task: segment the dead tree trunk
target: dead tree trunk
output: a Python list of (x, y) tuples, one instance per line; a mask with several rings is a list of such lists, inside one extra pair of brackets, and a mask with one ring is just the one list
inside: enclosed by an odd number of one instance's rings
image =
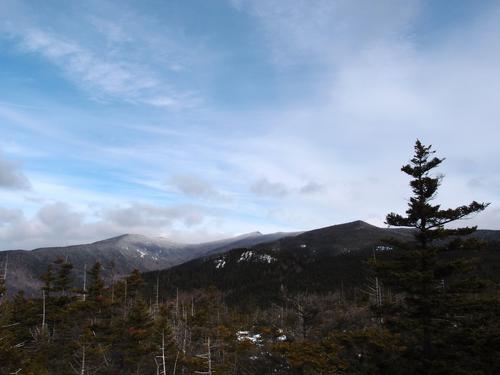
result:
[(83, 301), (86, 301), (86, 296), (87, 292), (86, 288), (87, 270), (86, 264), (84, 264), (84, 268), (83, 283)]
[(196, 374), (211, 375), (213, 374), (212, 365), (211, 348), (212, 350), (210, 339), (210, 337), (208, 337), (207, 342), (207, 352), (203, 354), (197, 355), (197, 357), (208, 360), (207, 361), (207, 371), (195, 371)]

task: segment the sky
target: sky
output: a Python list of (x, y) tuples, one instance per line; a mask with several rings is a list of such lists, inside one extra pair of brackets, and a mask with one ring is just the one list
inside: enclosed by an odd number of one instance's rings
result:
[(438, 171), (445, 176), (436, 201), (449, 208), (475, 200), (492, 203), (488, 209), (465, 224), (500, 230), (500, 1), (394, 0), (235, 0), (47, 1), (0, 0), (0, 249), (23, 249), (90, 242), (126, 233), (162, 236), (181, 242), (200, 242), (258, 230), (264, 232), (307, 230), (360, 219), (381, 227), (388, 212), (404, 212), (410, 193), (408, 179), (399, 169), (411, 158), (415, 139), (431, 145), (446, 159)]

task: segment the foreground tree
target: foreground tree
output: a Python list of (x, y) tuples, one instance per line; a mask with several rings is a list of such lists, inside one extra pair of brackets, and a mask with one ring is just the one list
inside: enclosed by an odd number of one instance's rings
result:
[[(400, 319), (397, 329), (408, 333), (411, 356), (417, 363), (415, 369), (418, 373), (439, 373), (439, 356), (446, 345), (448, 328), (455, 329), (461, 327), (467, 292), (477, 289), (479, 285), (472, 279), (466, 277), (466, 271), (470, 264), (470, 260), (458, 259), (445, 255), (451, 249), (464, 248), (465, 244), (458, 239), (463, 236), (472, 234), (478, 228), (470, 227), (449, 229), (444, 226), (484, 210), (489, 204), (475, 202), (452, 209), (442, 209), (440, 205), (433, 203), (442, 179), (442, 175), (431, 175), (431, 171), (445, 160), (434, 156), (431, 146), (426, 146), (417, 140), (414, 148), (415, 153), (409, 164), (403, 166), (401, 170), (412, 178), (410, 184), (413, 194), (409, 201), (405, 216), (394, 213), (387, 214), (386, 223), (391, 226), (413, 228), (415, 232), (415, 243), (407, 244), (393, 242), (397, 250), (387, 259), (376, 262), (375, 266), (388, 283), (399, 289), (403, 296), (403, 302), (400, 307), (399, 315)], [(456, 308), (459, 304), (462, 308), (461, 313)]]

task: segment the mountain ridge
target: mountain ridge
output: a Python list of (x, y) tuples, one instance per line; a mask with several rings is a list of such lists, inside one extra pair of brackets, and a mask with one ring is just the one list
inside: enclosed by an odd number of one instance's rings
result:
[[(59, 257), (67, 258), (74, 266), (75, 284), (79, 285), (83, 276), (83, 268), (99, 261), (103, 267), (103, 275), (109, 283), (112, 274), (116, 277), (124, 276), (133, 269), (137, 269), (141, 272), (186, 269), (201, 262), (217, 260), (219, 255), (229, 254), (236, 249), (235, 256), (236, 262), (244, 251), (250, 249), (256, 252), (256, 259), (268, 261), (281, 252), (288, 252), (292, 258), (300, 258), (300, 270), (312, 260), (307, 258), (327, 259), (327, 263), (339, 255), (365, 255), (373, 251), (376, 245), (382, 243), (383, 238), (394, 237), (404, 241), (413, 240), (413, 230), (405, 228), (381, 228), (360, 220), (350, 222), (333, 225), (302, 232), (279, 232), (266, 234), (256, 231), (218, 240), (200, 243), (178, 243), (163, 237), (150, 237), (138, 234), (124, 234), (91, 243), (67, 246), (38, 248), (31, 250), (9, 250), (0, 252), (0, 264), (8, 255), (9, 261), (9, 269), (7, 284), (10, 295), (20, 290), (24, 290), (28, 296), (38, 293), (41, 285), (40, 277), (46, 270), (48, 265)], [(490, 230), (478, 230), (474, 236), (489, 241), (500, 241), (500, 231)], [(352, 274), (358, 272), (358, 265), (353, 265)], [(289, 262), (292, 269), (298, 265)], [(245, 258), (253, 258), (247, 254)], [(205, 282), (213, 282), (207, 278)], [(332, 264), (332, 269), (338, 266)], [(352, 277), (346, 274), (346, 278)]]
[(50, 264), (59, 257), (68, 259), (74, 266), (75, 283), (79, 284), (82, 278), (85, 266), (90, 266), (99, 261), (103, 268), (103, 276), (108, 279), (112, 277), (121, 277), (136, 269), (143, 272), (151, 270), (164, 269), (204, 255), (210, 253), (214, 254), (242, 244), (250, 246), (276, 237), (280, 238), (294, 233), (284, 233), (264, 235), (260, 233), (257, 235), (253, 232), (242, 236), (238, 236), (200, 243), (180, 243), (171, 241), (164, 237), (150, 237), (138, 234), (125, 234), (90, 243), (66, 246), (42, 247), (31, 250), (6, 250), (0, 252), (0, 264), (8, 257), (8, 271), (7, 281), (8, 291), (10, 295), (23, 289), (27, 295), (37, 294), (41, 286), (40, 278)]
[[(210, 254), (158, 272), (148, 272), (143, 275), (150, 293), (158, 279), (162, 295), (171, 295), (178, 290), (184, 292), (213, 286), (222, 292), (229, 303), (241, 304), (246, 302), (264, 305), (277, 299), (285, 290), (292, 293), (309, 292), (334, 292), (341, 286), (351, 293), (355, 293), (370, 276), (367, 260), (378, 253), (383, 256), (393, 249), (385, 241), (391, 238), (405, 242), (414, 242), (414, 232), (408, 228), (381, 228), (358, 220), (352, 222), (319, 228), (296, 235), (254, 245), (250, 247), (243, 247), (216, 254)], [(492, 243), (488, 251), (464, 250), (464, 256), (472, 256), (480, 258), (480, 273), (491, 275), (499, 274), (500, 258), (500, 231), (479, 230), (472, 236)]]

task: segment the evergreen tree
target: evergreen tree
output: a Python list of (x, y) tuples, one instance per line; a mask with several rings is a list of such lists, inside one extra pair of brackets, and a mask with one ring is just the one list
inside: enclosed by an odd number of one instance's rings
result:
[(2, 301), (3, 296), (6, 294), (7, 289), (6, 284), (7, 271), (8, 259), (6, 255), (4, 262), (0, 271), (0, 304)]
[(153, 322), (147, 304), (141, 299), (137, 299), (133, 305), (129, 313), (125, 322), (125, 326), (126, 330), (123, 345), (123, 354), (125, 361), (126, 368), (139, 373), (142, 367), (147, 363), (153, 363), (153, 358), (150, 353), (154, 353), (154, 345), (151, 341)]
[(451, 240), (474, 233), (477, 227), (468, 227), (449, 229), (444, 226), (484, 210), (489, 204), (475, 202), (452, 209), (442, 209), (439, 204), (432, 204), (443, 177), (431, 175), (431, 171), (445, 160), (435, 157), (431, 146), (425, 146), (417, 140), (414, 148), (415, 153), (409, 164), (403, 166), (401, 170), (412, 178), (410, 184), (413, 194), (409, 201), (405, 216), (394, 213), (387, 214), (386, 223), (391, 226), (413, 228), (415, 235), (415, 243), (409, 244), (393, 242), (397, 249), (389, 261), (377, 261), (375, 265), (387, 282), (395, 286), (404, 296), (404, 302), (401, 306), (401, 319), (399, 329), (407, 332), (409, 338), (417, 338), (409, 346), (415, 351), (412, 357), (417, 359), (418, 365), (416, 371), (420, 373), (433, 373), (446, 329), (457, 325), (456, 318), (459, 314), (451, 309), (449, 303), (463, 297), (463, 293), (458, 293), (448, 294), (446, 282), (459, 281), (468, 262), (461, 260), (446, 259), (442, 254), (450, 249)]
[(12, 305), (8, 300), (0, 305), (0, 373), (5, 374), (11, 373), (19, 367), (21, 354), (22, 354), (18, 344), (21, 344), (17, 340), (15, 329), (18, 324), (14, 318)]
[(47, 271), (41, 276), (41, 280), (42, 280), (44, 284), (42, 288), (42, 289), (45, 293), (45, 295), (48, 299), (50, 296), (50, 292), (53, 291), (55, 278), (53, 271), (53, 267), (50, 263), (47, 268)]
[(67, 260), (60, 257), (54, 262), (58, 267), (57, 277), (54, 282), (54, 290), (58, 291), (64, 296), (66, 296), (69, 290), (72, 283), (72, 274), (73, 265)]
[(102, 269), (100, 262), (96, 262), (92, 268), (87, 272), (90, 277), (90, 284), (88, 290), (89, 299), (96, 300), (101, 299), (104, 292), (105, 285), (101, 275)]
[(0, 303), (3, 297), (6, 292), (7, 288), (6, 289), (5, 281), (3, 277), (0, 277)]
[(130, 299), (134, 299), (137, 295), (144, 284), (140, 271), (136, 269), (134, 269), (131, 273), (126, 279), (127, 294)]

